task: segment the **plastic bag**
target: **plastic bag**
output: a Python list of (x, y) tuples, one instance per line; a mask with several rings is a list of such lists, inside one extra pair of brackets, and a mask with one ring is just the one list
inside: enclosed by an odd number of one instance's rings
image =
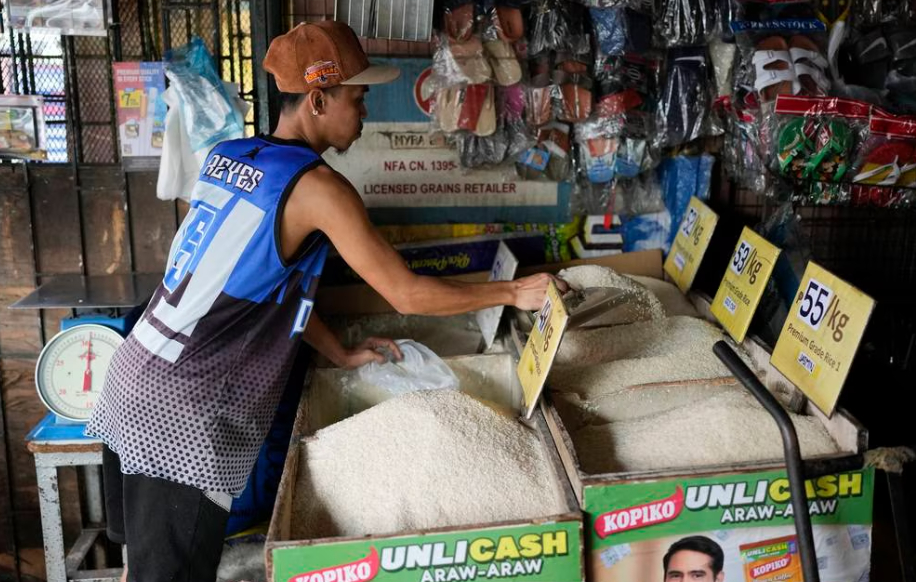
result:
[(858, 205), (872, 205), (884, 207), (912, 206), (916, 192), (916, 117), (893, 116), (879, 109), (873, 109), (870, 120), (868, 138), (859, 150), (852, 175), (854, 185), (851, 193), (854, 203)]
[(666, 47), (701, 45), (706, 43), (717, 32), (718, 18), (718, 0), (662, 0), (656, 24), (656, 28), (659, 44)]
[(231, 97), (227, 92), (214, 66), (212, 57), (199, 37), (194, 37), (187, 45), (169, 52), (166, 56), (166, 75), (170, 82), (170, 87), (179, 94), (182, 123), (190, 139), (190, 146), (193, 151), (207, 149), (219, 142), (244, 137), (244, 120), (232, 103)]
[(774, 119), (775, 127), (770, 134), (773, 148), (770, 166), (773, 172), (799, 185), (798, 195), (805, 197), (808, 201), (820, 204), (843, 202), (849, 198), (849, 189), (841, 183), (849, 181), (854, 152), (866, 134), (871, 106), (866, 103), (837, 98), (799, 97), (780, 95), (777, 100)]
[(590, 53), (590, 35), (587, 29), (588, 17), (587, 8), (574, 3), (557, 0), (539, 0), (532, 6), (530, 20), (530, 32), (528, 49), (529, 55), (533, 57), (550, 52), (566, 52), (575, 55), (584, 55)]
[(426, 346), (412, 340), (403, 339), (396, 341), (403, 355), (403, 359), (398, 362), (389, 361), (383, 364), (371, 362), (358, 369), (360, 379), (367, 383), (383, 388), (393, 394), (400, 394), (421, 390), (444, 389), (457, 389), (459, 385), (458, 378), (442, 359)]
[(669, 50), (667, 62), (667, 76), (657, 115), (657, 125), (659, 129), (656, 137), (659, 147), (670, 147), (685, 144), (707, 134), (709, 130), (708, 121), (712, 98), (712, 73), (706, 47), (684, 47)]
[(538, 130), (537, 144), (525, 151), (517, 158), (516, 169), (519, 177), (527, 180), (542, 179), (554, 181), (564, 181), (569, 175), (571, 166), (569, 126), (561, 123), (554, 122), (546, 125)]
[(619, 119), (597, 117), (575, 125), (574, 130), (575, 139), (577, 147), (580, 172), (591, 184), (603, 184), (611, 182), (617, 173), (616, 165), (619, 142), (620, 126)]
[(595, 75), (598, 87), (598, 101), (595, 108), (598, 115), (604, 117), (621, 116), (625, 135), (633, 137), (647, 138), (653, 131), (654, 125), (653, 115), (658, 98), (658, 77), (659, 63), (655, 58), (628, 53), (620, 56), (599, 56), (596, 63)]

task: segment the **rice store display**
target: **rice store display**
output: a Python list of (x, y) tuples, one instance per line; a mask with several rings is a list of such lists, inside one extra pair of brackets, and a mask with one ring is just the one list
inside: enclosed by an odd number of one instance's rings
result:
[(445, 362), (457, 379), (459, 390), (423, 390), (397, 395), (392, 386), (367, 383), (357, 373), (336, 369), (315, 371), (302, 401), (266, 544), (269, 578), (274, 581), (379, 580), (422, 582), (448, 580), (501, 579), (559, 582), (583, 580), (581, 514), (541, 415), (529, 427), (516, 421), (522, 396), (513, 358), (507, 354), (447, 358)]
[[(693, 311), (684, 310), (673, 298), (685, 299), (670, 283), (655, 281), (651, 292), (659, 298), (662, 308), (627, 310), (618, 317), (605, 319), (603, 327), (576, 328), (565, 333), (548, 380), (549, 398), (542, 403), (543, 412), (584, 514), (587, 577), (594, 581), (623, 581), (661, 577), (666, 568), (677, 570), (694, 551), (703, 554), (700, 569), (710, 564), (728, 580), (796, 580), (800, 558), (780, 435), (774, 421), (713, 354), (712, 345), (727, 338), (722, 329), (699, 316), (709, 312), (708, 303), (699, 302)], [(870, 469), (822, 475), (806, 483), (821, 581), (867, 580), (870, 564), (874, 471)], [(812, 404), (802, 402), (768, 361), (769, 354), (751, 338), (733, 348), (764, 381), (789, 412), (805, 459), (837, 459), (865, 451), (867, 431), (842, 408), (828, 418)], [(578, 266), (560, 273), (576, 286), (619, 286), (619, 275), (596, 266)]]

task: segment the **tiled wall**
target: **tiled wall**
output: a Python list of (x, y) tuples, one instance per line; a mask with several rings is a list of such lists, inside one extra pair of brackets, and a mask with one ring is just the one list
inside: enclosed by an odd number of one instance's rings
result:
[[(367, 53), (371, 55), (390, 56), (432, 56), (432, 42), (413, 42), (382, 39), (368, 39), (362, 38), (361, 42)], [(292, 0), (292, 11), (293, 25), (305, 21), (318, 21), (333, 18), (335, 2), (334, 0)]]

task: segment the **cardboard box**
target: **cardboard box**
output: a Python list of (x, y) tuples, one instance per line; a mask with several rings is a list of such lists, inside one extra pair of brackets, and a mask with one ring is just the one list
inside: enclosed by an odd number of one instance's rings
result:
[[(541, 415), (535, 416), (534, 427), (541, 438), (567, 510), (562, 515), (546, 515), (539, 519), (480, 524), (357, 538), (291, 539), (291, 517), (295, 501), (301, 442), (317, 430), (364, 410), (390, 397), (385, 391), (365, 386), (341, 391), (343, 371), (335, 369), (315, 370), (300, 407), (265, 547), (269, 581), (278, 582), (337, 582), (375, 580), (382, 582), (442, 582), (448, 580), (488, 579), (509, 579), (536, 582), (570, 582), (584, 580), (582, 557), (582, 515)], [(482, 386), (475, 395), (515, 409), (520, 409), (521, 389), (516, 376), (514, 359), (507, 354), (447, 358), (447, 362), (465, 386)], [(400, 554), (414, 556), (416, 564), (389, 568)], [(512, 548), (527, 545), (528, 551), (519, 558)]]

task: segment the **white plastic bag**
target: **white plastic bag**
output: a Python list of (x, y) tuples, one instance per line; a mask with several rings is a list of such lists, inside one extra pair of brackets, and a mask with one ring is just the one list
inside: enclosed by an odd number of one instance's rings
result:
[(458, 389), (459, 380), (442, 359), (426, 346), (412, 340), (395, 340), (403, 355), (403, 359), (397, 362), (389, 361), (383, 364), (371, 362), (359, 368), (360, 380), (384, 389), (394, 394), (401, 394), (414, 391), (438, 389)]

